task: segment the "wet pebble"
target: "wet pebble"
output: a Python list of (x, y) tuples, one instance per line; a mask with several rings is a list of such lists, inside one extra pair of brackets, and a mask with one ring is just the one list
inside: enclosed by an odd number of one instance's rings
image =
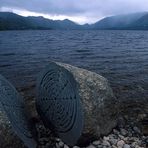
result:
[(117, 142), (117, 147), (121, 147), (122, 148), (124, 146), (125, 142), (122, 140), (121, 140)]
[(124, 144), (123, 148), (131, 148), (130, 145), (126, 144)]
[(96, 146), (100, 144), (101, 143), (100, 140), (96, 140), (98, 141), (94, 141), (92, 144)]

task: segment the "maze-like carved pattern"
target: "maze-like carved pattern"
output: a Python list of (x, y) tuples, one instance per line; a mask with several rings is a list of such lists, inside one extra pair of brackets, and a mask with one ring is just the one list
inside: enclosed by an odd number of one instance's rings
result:
[(38, 111), (41, 116), (42, 119), (50, 129), (53, 129), (60, 137), (64, 141), (69, 144), (72, 145), (78, 140), (81, 134), (83, 126), (83, 118), (81, 105), (79, 96), (78, 91), (77, 84), (73, 76), (69, 71), (62, 67), (57, 65), (57, 64), (51, 62), (40, 75), (40, 77), (38, 81), (38, 93), (39, 91), (37, 102), (37, 107)]
[(30, 124), (29, 119), (27, 113), (25, 109), (24, 101), (22, 97), (20, 96), (16, 90), (4, 77), (0, 75), (0, 101), (1, 105), (7, 116), (12, 126), (16, 133), (24, 142), (28, 147), (36, 147), (35, 143), (33, 139), (31, 123)]

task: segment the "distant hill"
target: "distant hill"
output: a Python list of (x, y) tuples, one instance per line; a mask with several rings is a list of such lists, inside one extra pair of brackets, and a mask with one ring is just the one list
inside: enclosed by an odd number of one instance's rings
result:
[(136, 13), (123, 15), (119, 15), (115, 16), (107, 17), (99, 21), (94, 24), (93, 23), (93, 28), (96, 29), (125, 29), (130, 26), (131, 27), (132, 27), (131, 24), (133, 24), (147, 13), (145, 12), (141, 12), (143, 13)]
[(32, 16), (26, 17), (20, 16), (14, 13), (6, 12), (0, 12), (0, 30), (19, 30), (38, 29), (50, 29), (74, 30), (85, 30), (89, 29), (100, 30), (115, 30), (119, 29), (124, 30), (148, 30), (148, 12), (134, 13), (133, 14), (119, 15), (115, 16), (107, 17), (95, 23), (90, 25), (88, 24), (80, 25), (74, 22), (67, 19), (63, 20), (55, 20), (47, 19), (41, 16), (37, 17)]
[(81, 28), (81, 26), (67, 19), (60, 21), (62, 20), (54, 20), (56, 21), (48, 19), (47, 19), (43, 17), (27, 17), (25, 18), (27, 22), (36, 28), (40, 28), (51, 29), (68, 29), (66, 30), (71, 29), (77, 29)]
[(17, 15), (13, 13), (5, 12), (1, 12), (0, 15), (0, 30), (12, 30), (17, 29), (15, 30), (20, 29), (29, 29), (31, 27), (29, 23), (25, 21), (27, 20), (23, 17), (18, 15)]
[(81, 27), (81, 25), (79, 25), (67, 19), (60, 21), (62, 20), (53, 20), (47, 19), (43, 17), (36, 17), (32, 16), (26, 17), (20, 16), (16, 14), (8, 12), (0, 12), (0, 30), (17, 30), (34, 29), (80, 29)]
[(129, 29), (142, 30), (148, 30), (148, 14), (147, 14), (143, 16), (134, 22), (129, 25), (128, 27)]

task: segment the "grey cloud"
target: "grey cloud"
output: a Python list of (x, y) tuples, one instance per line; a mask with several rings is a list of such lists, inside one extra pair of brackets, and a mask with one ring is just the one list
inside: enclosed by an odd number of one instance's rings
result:
[(53, 15), (57, 15), (76, 16), (87, 16), (92, 17), (103, 16), (120, 14), (125, 13), (143, 11), (147, 11), (148, 9), (147, 0), (0, 0), (0, 7), (15, 7), (21, 9), (27, 9), (25, 10), (36, 12), (49, 14)]
[(77, 3), (76, 5), (75, 1), (69, 0), (21, 0), (23, 1), (19, 0), (1, 0), (0, 5), (0, 7), (13, 7), (17, 8), (24, 9), (31, 11), (50, 14), (57, 15), (59, 14), (64, 15), (68, 15), (66, 14), (70, 15), (82, 13), (82, 10), (78, 8)]

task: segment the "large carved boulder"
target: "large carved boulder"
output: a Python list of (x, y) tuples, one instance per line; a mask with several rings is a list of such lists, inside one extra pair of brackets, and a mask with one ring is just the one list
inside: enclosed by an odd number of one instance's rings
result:
[(112, 90), (109, 85), (107, 80), (103, 77), (93, 72), (88, 71), (83, 69), (72, 66), (67, 64), (50, 62), (48, 66), (40, 73), (38, 80), (37, 88), (38, 96), (36, 102), (37, 106), (37, 110), (43, 121), (45, 125), (55, 132), (64, 142), (70, 145), (76, 144), (76, 142), (81, 143), (86, 143), (95, 138), (97, 138), (101, 135), (107, 135), (115, 127), (117, 123), (118, 107), (118, 101), (114, 96)]
[(79, 85), (79, 93), (82, 104), (82, 108), (84, 115), (84, 123), (82, 135), (82, 138), (89, 137), (89, 139), (92, 137), (98, 137), (101, 135), (106, 135), (116, 126), (117, 122), (118, 112), (119, 114), (118, 107), (118, 100), (114, 96), (111, 88), (109, 85), (108, 80), (96, 73), (83, 69), (72, 66), (67, 64), (61, 63), (56, 63), (59, 65), (65, 68), (70, 72), (72, 73), (75, 79)]

